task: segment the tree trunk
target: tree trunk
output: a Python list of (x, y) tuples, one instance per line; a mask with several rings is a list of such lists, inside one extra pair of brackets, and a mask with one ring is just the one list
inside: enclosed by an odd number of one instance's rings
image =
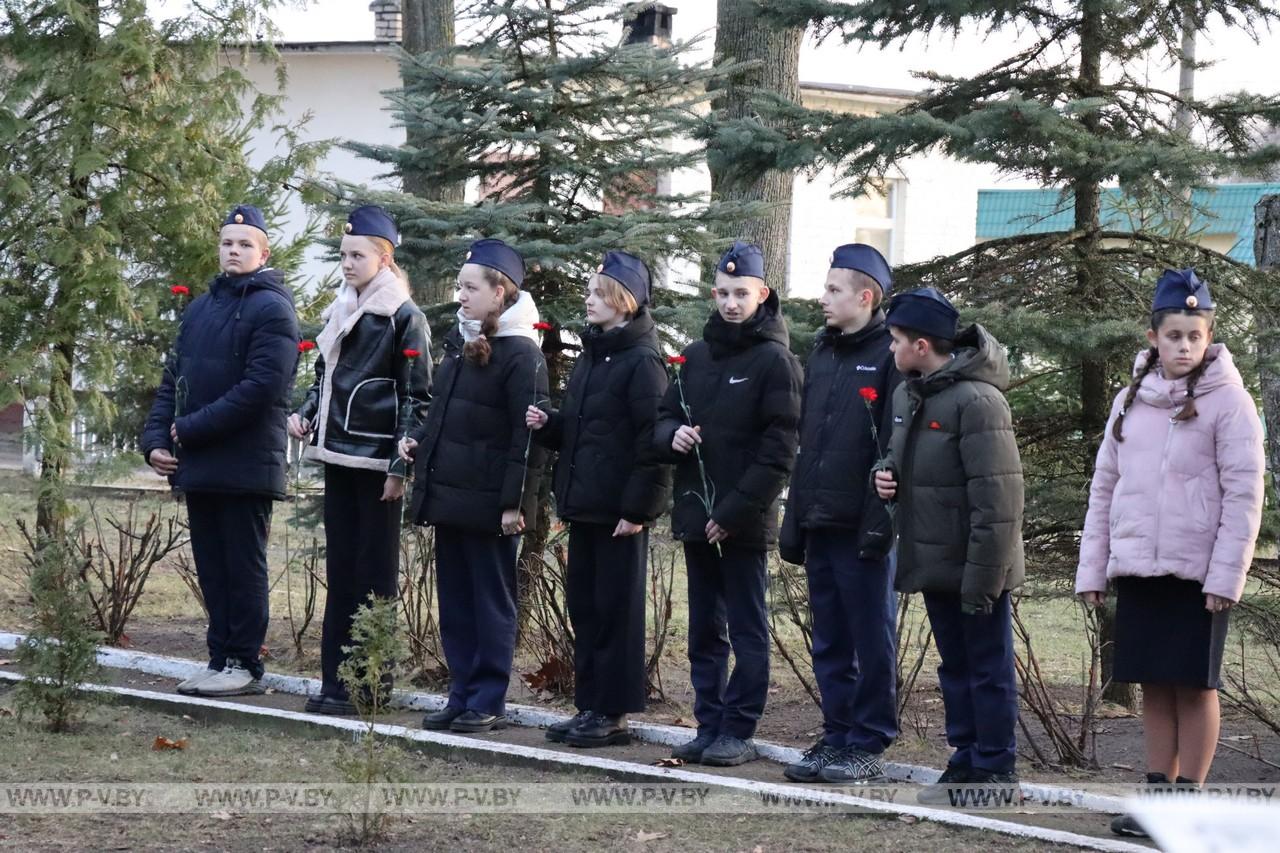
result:
[[(402, 0), (402, 46), (406, 52), (415, 56), (427, 52), (447, 49), (455, 44), (455, 0)], [(452, 301), (453, 275), (433, 275), (425, 270), (414, 270), (410, 264), (408, 271), (412, 282), (414, 299), (421, 306), (435, 305)], [(411, 170), (403, 173), (403, 189), (408, 193), (430, 201), (461, 203), (464, 199), (464, 185), (459, 183), (443, 187), (432, 187), (430, 177), (421, 171)], [(422, 142), (410, 127), (406, 134), (406, 142), (411, 147), (421, 147)]]
[[(1259, 380), (1264, 418), (1267, 425), (1266, 445), (1267, 465), (1274, 487), (1280, 474), (1280, 313), (1276, 302), (1270, 300), (1267, 304), (1256, 306), (1255, 321), (1257, 331)], [(1260, 200), (1255, 209), (1255, 232), (1254, 253), (1257, 266), (1274, 278), (1280, 270), (1280, 195), (1269, 195)]]
[[(763, 25), (751, 0), (718, 0), (715, 64), (757, 61), (755, 65), (725, 81), (712, 106), (728, 118), (738, 118), (753, 115), (751, 88), (762, 89), (799, 103), (799, 52), (804, 33), (803, 28), (774, 28)], [(765, 254), (765, 283), (785, 294), (789, 290), (788, 272), (793, 176), (790, 172), (771, 170), (748, 178), (732, 180), (714, 164), (711, 169), (711, 196), (724, 200), (762, 201), (776, 205), (762, 217), (741, 223), (736, 234), (725, 234), (730, 238), (739, 238), (758, 244)]]
[[(1077, 243), (1077, 297), (1083, 304), (1104, 305), (1104, 283), (1100, 271), (1099, 240), (1101, 188), (1101, 176), (1084, 172), (1073, 181), (1074, 203), (1074, 229), (1084, 236)], [(1085, 357), (1080, 364), (1081, 429), (1088, 440), (1084, 446), (1083, 468), (1092, 476), (1096, 453), (1109, 414), (1106, 360)], [(1101, 94), (1102, 80), (1101, 73), (1104, 38), (1103, 0), (1090, 0), (1082, 4), (1079, 33), (1080, 42), (1079, 97), (1086, 98)], [(1106, 687), (1102, 698), (1133, 710), (1136, 705), (1135, 692), (1131, 684), (1113, 681), (1115, 621), (1114, 603), (1110, 598), (1100, 614), (1099, 627), (1101, 650), (1101, 678)], [(1082, 123), (1091, 132), (1100, 133), (1099, 118), (1095, 111), (1083, 116)]]

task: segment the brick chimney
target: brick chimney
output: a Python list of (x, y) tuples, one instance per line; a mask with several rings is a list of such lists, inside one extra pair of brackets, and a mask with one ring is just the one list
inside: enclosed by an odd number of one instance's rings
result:
[(652, 2), (634, 10), (632, 16), (624, 21), (624, 40), (626, 44), (641, 43), (649, 43), (664, 47), (670, 45), (672, 34), (672, 19), (677, 9), (658, 2)]
[(400, 42), (402, 38), (402, 13), (401, 0), (374, 0), (368, 7), (374, 13), (375, 23), (375, 40), (381, 42)]

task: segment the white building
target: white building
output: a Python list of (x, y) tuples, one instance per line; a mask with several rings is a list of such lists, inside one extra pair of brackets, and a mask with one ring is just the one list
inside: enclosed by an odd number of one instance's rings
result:
[[(964, 249), (974, 243), (978, 190), (995, 186), (1026, 186), (1023, 182), (1003, 181), (988, 167), (959, 163), (941, 154), (931, 154), (908, 161), (899, 173), (886, 176), (886, 193), (836, 199), (836, 182), (830, 172), (795, 178), (789, 263), (790, 294), (810, 298), (819, 294), (832, 248), (842, 243), (860, 241), (879, 246), (894, 264), (915, 262)], [(394, 35), (399, 25), (382, 20), (375, 34), (374, 14), (369, 14), (366, 39), (329, 42), (284, 42), (277, 46), (287, 71), (282, 120), (295, 121), (310, 116), (304, 136), (309, 139), (346, 139), (396, 145), (404, 142), (404, 129), (396, 126), (381, 92), (397, 87), (400, 83)], [(906, 90), (802, 81), (801, 95), (806, 106), (860, 113), (889, 111), (901, 107), (913, 94)], [(334, 146), (319, 168), (351, 182), (387, 185), (381, 165)], [(707, 191), (710, 183), (705, 169), (673, 177), (672, 189), (677, 192)], [(277, 92), (276, 67), (263, 61), (249, 69), (254, 83), (263, 92)], [(302, 272), (318, 280), (334, 270), (316, 248)], [(296, 232), (307, 219), (300, 202), (296, 203), (282, 229)], [(265, 158), (272, 143), (266, 137), (255, 147)], [(374, 3), (384, 17), (390, 4)], [(672, 277), (678, 281), (683, 271), (675, 270)]]

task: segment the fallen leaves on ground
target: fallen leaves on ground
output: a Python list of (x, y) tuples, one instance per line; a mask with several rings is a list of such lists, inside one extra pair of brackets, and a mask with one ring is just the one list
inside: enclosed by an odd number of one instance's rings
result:
[(660, 758), (651, 765), (666, 768), (678, 768), (684, 766), (686, 762), (682, 759), (673, 757)]
[(185, 737), (175, 740), (162, 736), (157, 736), (153, 744), (152, 749), (157, 751), (172, 750), (185, 750), (189, 745), (189, 739)]
[(663, 832), (647, 832), (643, 830), (638, 830), (633, 839), (641, 843), (645, 843), (667, 837), (667, 833)]

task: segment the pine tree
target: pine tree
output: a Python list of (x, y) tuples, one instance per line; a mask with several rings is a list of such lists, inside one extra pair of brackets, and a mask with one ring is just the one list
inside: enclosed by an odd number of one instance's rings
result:
[[(162, 24), (149, 17), (144, 0), (67, 0), (54, 4), (23, 0), (0, 0), (0, 207), (0, 351), (4, 352), (2, 402), (36, 401), (41, 474), (37, 505), (40, 533), (58, 539), (69, 514), (62, 487), (73, 462), (73, 425), (79, 413), (107, 432), (123, 407), (144, 401), (139, 387), (158, 385), (161, 361), (176, 321), (170, 284), (181, 283), (194, 290), (216, 270), (216, 227), (229, 205), (247, 200), (278, 213), (281, 183), (315, 159), (317, 146), (298, 144), (293, 128), (282, 128), (284, 154), (258, 169), (249, 166), (244, 148), (251, 134), (269, 121), (277, 99), (255, 95), (241, 67), (225, 61), (227, 43), (249, 44), (275, 0), (223, 0)], [(302, 247), (276, 246), (275, 262), (287, 264)]]
[[(553, 329), (543, 336), (551, 387), (558, 390), (567, 374), (574, 344), (561, 333), (582, 330), (582, 289), (606, 250), (623, 249), (644, 257), (660, 280), (670, 259), (697, 260), (721, 247), (713, 227), (759, 214), (761, 205), (750, 203), (713, 204), (700, 196), (667, 192), (666, 175), (698, 166), (705, 154), (690, 138), (710, 97), (706, 88), (717, 72), (704, 64), (682, 64), (691, 44), (626, 43), (618, 4), (602, 0), (478, 0), (463, 9), (471, 41), (455, 48), (402, 57), (404, 87), (389, 93), (397, 119), (404, 122), (410, 143), (397, 147), (348, 142), (350, 150), (388, 165), (401, 179), (413, 174), (420, 195), (372, 194), (360, 187), (341, 185), (338, 194), (348, 201), (376, 198), (395, 212), (405, 236), (402, 252), (418, 274), (454, 276), (469, 243), (482, 236), (503, 238), (523, 252), (528, 268), (524, 285)], [(658, 288), (654, 316), (675, 338), (699, 333), (708, 303)], [(474, 204), (430, 200), (431, 189), (478, 181), (483, 199)], [(525, 553), (541, 554), (546, 541), (548, 512), (543, 511), (535, 534), (526, 538)], [(426, 307), (441, 331), (452, 319), (454, 305)], [(540, 489), (546, 508), (548, 483)]]
[[(1010, 349), (1016, 379), (1010, 393), (1029, 483), (1025, 535), (1033, 578), (1055, 577), (1063, 589), (1073, 574), (1092, 466), (1113, 395), (1125, 383), (1147, 318), (1151, 287), (1164, 266), (1196, 266), (1215, 287), (1219, 337), (1246, 353), (1254, 347), (1253, 308), (1276, 303), (1256, 272), (1193, 243), (1196, 214), (1185, 202), (1190, 189), (1220, 176), (1256, 174), (1280, 161), (1280, 145), (1262, 142), (1260, 131), (1280, 120), (1280, 97), (1243, 93), (1207, 100), (1161, 89), (1150, 82), (1148, 62), (1177, 62), (1184, 28), (1199, 31), (1216, 22), (1253, 32), (1280, 19), (1274, 4), (1259, 2), (1184, 2), (1081, 0), (1070, 2), (831, 2), (827, 0), (762, 0), (774, 22), (810, 25), (820, 35), (893, 47), (914, 35), (1016, 29), (1027, 47), (967, 79), (924, 72), (925, 91), (895, 114), (851, 116), (774, 104), (771, 125), (745, 120), (710, 131), (740, 169), (836, 167), (849, 179), (848, 191), (857, 192), (911, 157), (934, 150), (1060, 189), (1060, 206), (1074, 215), (1070, 231), (993, 240), (958, 255), (899, 271), (898, 289), (929, 282), (951, 293), (970, 317), (982, 319)], [(1127, 200), (1104, 210), (1105, 187), (1117, 183)], [(1117, 688), (1109, 696), (1126, 701), (1131, 697)]]

